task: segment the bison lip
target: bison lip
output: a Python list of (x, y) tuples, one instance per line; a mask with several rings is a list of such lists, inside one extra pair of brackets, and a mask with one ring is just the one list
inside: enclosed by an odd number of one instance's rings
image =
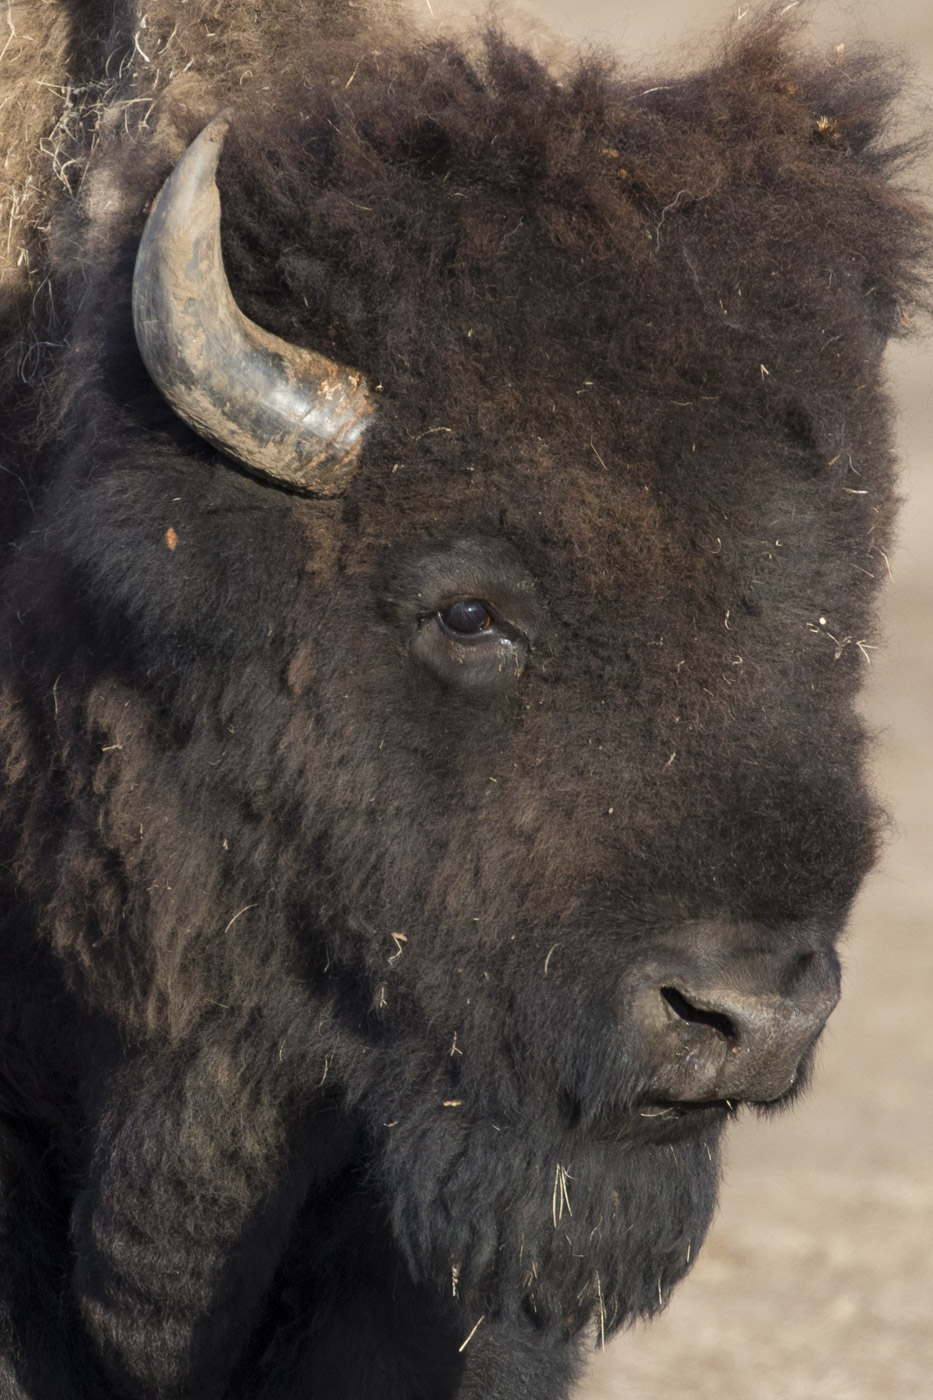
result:
[(709, 1100), (685, 1101), (676, 1102), (668, 1101), (650, 1102), (644, 1107), (637, 1110), (639, 1118), (661, 1118), (673, 1115), (682, 1116), (714, 1109), (734, 1112), (738, 1105), (733, 1101), (725, 1099), (711, 1099)]
[(719, 1117), (725, 1116), (736, 1117), (740, 1108), (747, 1107), (760, 1112), (779, 1112), (795, 1100), (807, 1084), (809, 1065), (805, 1062), (795, 1073), (789, 1085), (780, 1093), (768, 1099), (758, 1099), (744, 1096), (724, 1097), (690, 1100), (675, 1100), (661, 1098), (646, 1100), (635, 1110), (639, 1118), (660, 1121), (692, 1117), (710, 1118), (714, 1112)]
[(598, 1142), (617, 1142), (637, 1140), (654, 1143), (680, 1139), (720, 1128), (731, 1118), (735, 1117), (740, 1105), (734, 1101), (716, 1100), (677, 1103), (645, 1100), (623, 1111), (608, 1111), (592, 1122), (587, 1134)]
[(741, 1104), (735, 1100), (719, 1099), (676, 1102), (647, 1102), (635, 1110), (636, 1117), (643, 1122), (659, 1124), (679, 1122), (696, 1126), (704, 1126), (710, 1123), (723, 1121), (727, 1118), (735, 1117)]
[(807, 1073), (798, 1073), (793, 1083), (778, 1097), (765, 1101), (741, 1098), (718, 1098), (676, 1101), (662, 1098), (645, 1098), (624, 1111), (608, 1111), (591, 1123), (590, 1134), (597, 1141), (606, 1142), (639, 1139), (656, 1143), (675, 1140), (721, 1128), (729, 1121), (736, 1118), (743, 1106), (764, 1114), (779, 1113), (798, 1097), (808, 1078)]

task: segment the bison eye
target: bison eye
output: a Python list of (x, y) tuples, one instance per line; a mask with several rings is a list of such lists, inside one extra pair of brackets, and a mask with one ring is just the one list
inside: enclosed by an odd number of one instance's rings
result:
[(455, 638), (472, 637), (490, 629), (492, 625), (492, 618), (485, 604), (476, 598), (456, 602), (439, 611), (437, 615), (442, 630)]

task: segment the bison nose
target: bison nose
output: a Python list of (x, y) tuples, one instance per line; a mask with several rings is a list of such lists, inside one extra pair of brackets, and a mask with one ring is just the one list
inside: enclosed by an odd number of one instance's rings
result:
[[(709, 983), (705, 978), (670, 975), (643, 984), (634, 1008), (649, 1077), (649, 1098), (669, 1102), (697, 1102), (719, 1100), (741, 1100), (764, 1103), (779, 1098), (795, 1084), (804, 1062), (838, 1000), (838, 965), (833, 955), (812, 955), (796, 959), (796, 973), (788, 976), (786, 963), (778, 974), (773, 957), (762, 957), (742, 966), (742, 986)], [(777, 989), (779, 983), (797, 983), (789, 989)], [(760, 983), (749, 989), (748, 981)]]

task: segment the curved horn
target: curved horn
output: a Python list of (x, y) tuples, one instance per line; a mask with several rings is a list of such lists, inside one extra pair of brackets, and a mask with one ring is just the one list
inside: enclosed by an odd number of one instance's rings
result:
[(174, 409), (196, 432), (255, 472), (293, 490), (328, 495), (340, 491), (354, 473), (363, 433), (373, 406), (363, 377), (316, 353), (287, 343), (251, 322), (236, 306), (223, 267), (220, 242), (220, 200), (214, 176), (231, 115), (229, 108), (211, 121), (185, 152), (160, 192), (147, 221), (136, 260), (132, 304), (137, 343), (150, 376)]

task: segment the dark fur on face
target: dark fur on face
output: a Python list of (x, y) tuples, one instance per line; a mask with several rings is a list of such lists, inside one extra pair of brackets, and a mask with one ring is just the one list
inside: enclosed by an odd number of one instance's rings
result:
[[(895, 495), (880, 351), (921, 298), (928, 223), (890, 178), (905, 152), (884, 135), (896, 79), (877, 57), (834, 65), (800, 54), (793, 29), (766, 16), (697, 75), (637, 84), (607, 61), (586, 57), (557, 75), (496, 31), (474, 44), (420, 40), (401, 25), (354, 39), (293, 28), (278, 82), (243, 84), (220, 172), (225, 260), (238, 303), (258, 324), (362, 370), (379, 402), (358, 475), (340, 501), (305, 501), (255, 481), (179, 424), (146, 377), (132, 341), (128, 288), (144, 205), (239, 73), (195, 75), (158, 93), (150, 128), (105, 127), (82, 201), (60, 212), (50, 256), (70, 332), (37, 398), (43, 418), (22, 457), (41, 502), (8, 572), (4, 651), (4, 1066), (0, 1073), (0, 1221), (11, 1393), (17, 1396), (565, 1396), (580, 1340), (659, 1309), (698, 1251), (714, 1204), (723, 1105), (653, 1117), (622, 1012), (633, 967), (672, 930), (747, 925), (761, 946), (802, 957), (831, 949), (877, 846), (878, 813), (863, 780), (864, 733), (852, 706), (876, 632), (872, 600), (885, 567)], [(484, 599), (503, 640), (494, 666), (445, 631), (444, 610), (460, 599)], [(48, 1355), (38, 1340), (48, 1325), (62, 1338)]]

